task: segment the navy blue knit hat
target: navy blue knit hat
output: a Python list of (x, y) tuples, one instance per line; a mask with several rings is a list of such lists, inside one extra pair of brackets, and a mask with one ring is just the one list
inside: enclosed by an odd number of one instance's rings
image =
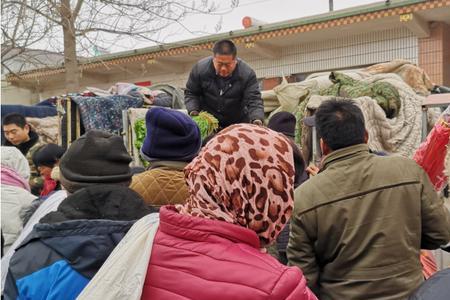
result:
[(158, 160), (184, 161), (189, 162), (197, 155), (201, 147), (201, 138), (200, 131), (196, 123), (187, 115), (179, 111), (156, 107), (149, 110), (146, 115), (146, 127), (147, 133), (141, 149), (141, 154), (147, 161)]

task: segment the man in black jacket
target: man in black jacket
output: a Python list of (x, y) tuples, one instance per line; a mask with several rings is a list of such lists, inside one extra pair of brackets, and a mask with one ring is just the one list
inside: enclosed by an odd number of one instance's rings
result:
[(233, 124), (240, 123), (250, 123), (261, 125), (264, 118), (264, 109), (260, 91), (255, 72), (251, 68), (248, 64), (236, 57), (237, 52), (236, 47), (232, 41), (228, 40), (221, 40), (214, 45), (213, 50), (213, 56), (202, 59), (192, 69), (186, 86), (185, 99), (186, 108), (191, 116), (198, 115), (199, 111), (207, 111), (216, 117), (219, 121), (220, 127), (226, 127)]

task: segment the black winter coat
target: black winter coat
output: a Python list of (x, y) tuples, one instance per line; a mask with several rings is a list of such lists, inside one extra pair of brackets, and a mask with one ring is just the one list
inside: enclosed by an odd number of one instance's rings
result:
[(207, 111), (217, 118), (221, 127), (225, 127), (233, 124), (249, 122), (264, 119), (264, 108), (255, 72), (251, 68), (248, 64), (239, 59), (236, 68), (233, 72), (227, 86), (221, 92), (219, 77), (216, 73), (213, 63), (213, 57), (209, 57), (201, 60), (194, 66), (191, 72), (186, 86), (185, 97), (185, 104), (189, 113), (192, 111)]
[(4, 295), (5, 299), (75, 299), (100, 268), (113, 250), (126, 234), (136, 220), (156, 211), (147, 207), (143, 200), (138, 194), (127, 187), (119, 185), (97, 185), (79, 190), (62, 201), (57, 210), (46, 215), (34, 227), (32, 231), (17, 249), (11, 260), (5, 285)]

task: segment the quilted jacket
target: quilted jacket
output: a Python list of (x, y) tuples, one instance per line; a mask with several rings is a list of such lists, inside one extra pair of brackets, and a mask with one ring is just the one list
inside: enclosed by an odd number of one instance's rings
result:
[(170, 299), (174, 300), (181, 299), (213, 300), (230, 299), (236, 300), (281, 299), (312, 300), (316, 298), (306, 285), (306, 281), (299, 268), (293, 267), (286, 267), (268, 254), (261, 253), (259, 240), (255, 232), (243, 227), (225, 222), (183, 215), (179, 214), (171, 206), (163, 206), (160, 211), (160, 225), (155, 237), (150, 261), (142, 293), (141, 299), (146, 300)]
[(137, 192), (143, 198), (147, 205), (155, 206), (157, 207), (168, 204), (178, 204), (183, 203), (189, 197), (187, 186), (185, 182), (183, 169), (187, 164), (183, 162), (152, 162), (152, 165), (150, 169), (142, 173), (133, 176), (130, 188)]

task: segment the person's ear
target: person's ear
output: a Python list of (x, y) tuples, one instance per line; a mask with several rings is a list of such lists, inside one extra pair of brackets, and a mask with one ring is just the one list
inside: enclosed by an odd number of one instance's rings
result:
[(321, 137), (320, 139), (320, 145), (321, 151), (323, 155), (324, 156), (325, 156), (332, 152), (332, 151), (326, 143)]
[(28, 135), (29, 131), (30, 133), (30, 125), (29, 124), (25, 124), (24, 129)]
[(369, 134), (367, 130), (365, 130), (364, 139), (364, 143), (367, 144), (369, 139)]

